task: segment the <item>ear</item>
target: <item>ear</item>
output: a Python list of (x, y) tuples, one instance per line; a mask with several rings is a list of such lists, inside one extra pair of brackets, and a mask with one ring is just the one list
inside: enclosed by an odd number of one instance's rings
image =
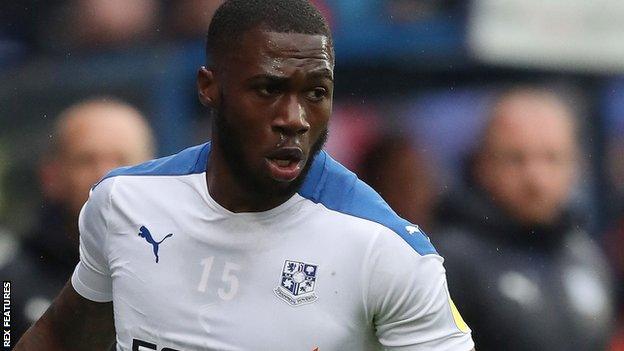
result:
[(200, 101), (204, 106), (213, 108), (217, 108), (220, 102), (219, 99), (219, 87), (217, 82), (216, 75), (214, 69), (203, 66), (199, 69), (197, 76), (197, 82), (198, 96)]

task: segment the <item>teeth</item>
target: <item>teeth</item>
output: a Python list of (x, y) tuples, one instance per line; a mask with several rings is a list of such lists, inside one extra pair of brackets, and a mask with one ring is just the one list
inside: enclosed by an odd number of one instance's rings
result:
[(277, 165), (281, 167), (285, 167), (289, 165), (290, 163), (290, 161), (288, 160), (284, 160), (274, 159), (274, 161)]

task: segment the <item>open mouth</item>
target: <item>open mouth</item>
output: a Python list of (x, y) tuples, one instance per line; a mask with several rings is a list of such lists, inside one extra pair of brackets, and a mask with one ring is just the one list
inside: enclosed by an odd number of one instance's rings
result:
[(285, 182), (289, 182), (297, 178), (302, 171), (304, 158), (303, 151), (297, 147), (280, 148), (272, 153), (266, 158), (270, 173), (272, 178), (278, 181)]

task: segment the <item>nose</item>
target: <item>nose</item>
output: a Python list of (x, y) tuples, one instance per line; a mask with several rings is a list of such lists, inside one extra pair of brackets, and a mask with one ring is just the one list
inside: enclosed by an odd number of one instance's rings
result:
[(551, 167), (549, 167), (548, 161), (535, 157), (528, 160), (527, 161), (524, 167), (524, 174), (525, 180), (532, 188), (540, 191), (545, 188), (554, 175)]
[(310, 129), (310, 125), (307, 120), (306, 110), (299, 101), (299, 97), (295, 94), (284, 95), (277, 112), (276, 118), (274, 118), (272, 126), (275, 131), (289, 136), (293, 136), (305, 134)]

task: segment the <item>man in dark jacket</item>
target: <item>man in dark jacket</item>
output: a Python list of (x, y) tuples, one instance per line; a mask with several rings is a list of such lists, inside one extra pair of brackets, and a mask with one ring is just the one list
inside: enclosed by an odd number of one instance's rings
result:
[(141, 162), (153, 157), (153, 146), (152, 133), (146, 121), (139, 111), (124, 102), (100, 98), (94, 98), (71, 106), (60, 114), (53, 132), (53, 143), (41, 164), (40, 171), (41, 185), (45, 200), (32, 231), (21, 244), (9, 236), (4, 237), (2, 241), (13, 245), (7, 257), (0, 257), (0, 275), (5, 280), (11, 280), (12, 312), (11, 317), (12, 339), (15, 343), (31, 324), (41, 316), (64, 285), (78, 262), (78, 214), (89, 193), (90, 187), (110, 170), (117, 167)]
[(602, 350), (607, 342), (612, 322), (612, 304), (610, 276), (603, 255), (591, 238), (583, 229), (578, 216), (568, 206), (576, 175), (578, 151), (574, 119), (568, 107), (561, 99), (549, 92), (535, 89), (516, 89), (501, 96), (494, 105), (489, 122), (478, 147), (467, 165), (466, 188), (443, 201), (437, 214), (438, 227), (432, 239), (445, 259), (451, 294), (473, 330), (476, 345), (480, 351), (497, 350)]

